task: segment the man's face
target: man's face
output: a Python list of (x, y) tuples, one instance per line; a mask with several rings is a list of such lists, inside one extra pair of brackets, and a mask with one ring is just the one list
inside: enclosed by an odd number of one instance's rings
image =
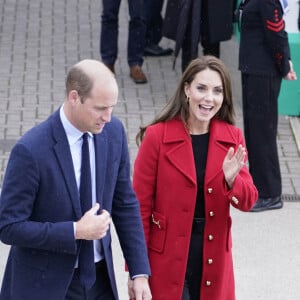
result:
[(80, 98), (78, 95), (78, 99), (75, 103), (74, 125), (81, 131), (84, 132), (88, 131), (94, 134), (100, 133), (103, 129), (105, 124), (111, 120), (111, 115), (114, 107), (117, 103), (118, 93), (118, 89), (116, 83), (112, 81), (112, 82), (105, 86), (102, 85), (100, 86), (95, 83), (90, 96), (84, 100), (83, 104)]

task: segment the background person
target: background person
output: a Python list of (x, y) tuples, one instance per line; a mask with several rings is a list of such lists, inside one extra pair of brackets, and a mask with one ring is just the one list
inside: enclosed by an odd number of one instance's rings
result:
[(285, 23), (283, 18), (284, 10), (279, 0), (247, 0), (243, 2), (243, 8), (240, 29), (239, 69), (242, 75), (243, 116), (245, 137), (249, 155), (250, 172), (252, 176), (259, 193), (259, 197), (257, 202), (251, 211), (255, 212), (273, 209), (279, 209), (283, 207), (283, 203), (281, 198), (282, 190), (281, 174), (277, 146), (278, 108), (278, 98), (280, 91), (282, 78), (289, 80), (296, 80), (296, 75), (292, 66), (287, 32), (285, 30)]
[(205, 56), (192, 61), (184, 72), (174, 95), (162, 111), (149, 125), (142, 127), (137, 137), (140, 146), (134, 166), (133, 185), (139, 201), (146, 239), (151, 270), (150, 286), (154, 300), (172, 300), (176, 299), (189, 300), (206, 300), (235, 299), (234, 278), (233, 274), (230, 205), (242, 211), (249, 211), (257, 199), (257, 192), (246, 165), (246, 151), (241, 130), (234, 126), (234, 112), (230, 79), (227, 69), (219, 59), (211, 56)]

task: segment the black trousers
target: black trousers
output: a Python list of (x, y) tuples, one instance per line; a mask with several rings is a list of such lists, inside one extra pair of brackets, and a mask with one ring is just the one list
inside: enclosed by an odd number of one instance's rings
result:
[(80, 271), (79, 269), (75, 269), (74, 274), (66, 295), (65, 300), (115, 300), (115, 298), (112, 291), (105, 261), (104, 260), (95, 264), (96, 272), (96, 280), (94, 284), (91, 289), (87, 291), (81, 286), (79, 277)]
[(189, 253), (184, 285), (182, 296), (181, 300), (200, 300), (200, 290), (202, 274), (203, 258), (203, 237), (205, 221), (204, 218), (198, 218), (193, 220), (193, 226), (190, 243)]
[(144, 16), (146, 23), (147, 30), (146, 31), (146, 37), (145, 46), (154, 45), (158, 45), (162, 37), (163, 18), (162, 16), (163, 0), (144, 0), (143, 11)]
[(201, 18), (200, 35), (198, 36), (193, 36), (193, 25), (192, 10), (195, 9), (193, 4), (191, 6), (191, 10), (189, 13), (189, 18), (182, 45), (181, 52), (182, 50), (181, 57), (182, 62), (181, 65), (182, 73), (191, 61), (199, 56), (198, 51), (198, 44), (200, 40), (203, 52), (203, 55), (212, 55), (218, 58), (220, 57), (220, 41), (212, 42), (209, 41), (208, 30), (208, 26), (205, 15), (208, 13), (207, 8), (207, 0), (202, 0), (200, 9), (199, 14), (199, 18)]
[(249, 74), (242, 74), (242, 89), (243, 105), (244, 131), (249, 158), (250, 172), (252, 176), (259, 193), (259, 197), (264, 198), (275, 197), (280, 196), (282, 191), (280, 167), (277, 146), (278, 109), (278, 98), (280, 90), (282, 78), (278, 75), (264, 75), (264, 76)]

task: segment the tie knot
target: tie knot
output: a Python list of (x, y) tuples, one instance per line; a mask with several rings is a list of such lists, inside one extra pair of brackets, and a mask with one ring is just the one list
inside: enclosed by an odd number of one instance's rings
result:
[(89, 132), (86, 132), (82, 135), (83, 141), (88, 141), (89, 134), (87, 133)]

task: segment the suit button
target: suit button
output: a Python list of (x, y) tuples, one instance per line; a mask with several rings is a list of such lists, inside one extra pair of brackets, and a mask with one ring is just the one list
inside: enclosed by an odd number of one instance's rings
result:
[(208, 281), (205, 282), (206, 286), (211, 286), (211, 281), (206, 280)]
[(213, 190), (212, 188), (208, 188), (208, 193), (211, 194)]
[(208, 264), (212, 264), (213, 263), (213, 259), (209, 258), (211, 259), (208, 259)]
[(210, 217), (213, 217), (214, 216), (214, 212), (212, 211), (210, 211), (209, 214)]
[(212, 237), (214, 236), (210, 234), (208, 237), (208, 240), (211, 241), (212, 241), (214, 237)]

